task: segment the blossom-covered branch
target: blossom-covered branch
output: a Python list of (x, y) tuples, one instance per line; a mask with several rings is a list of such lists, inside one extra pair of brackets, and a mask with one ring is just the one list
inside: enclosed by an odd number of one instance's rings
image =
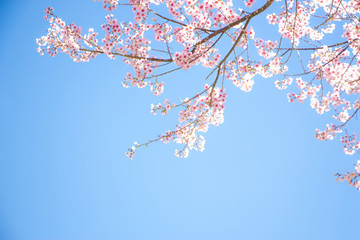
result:
[[(331, 140), (338, 136), (346, 154), (354, 154), (360, 147), (356, 132), (350, 130), (360, 108), (359, 98), (360, 92), (360, 2), (356, 0), (317, 0), (313, 1), (297, 0), (236, 1), (202, 0), (130, 0), (124, 3), (117, 0), (102, 0), (103, 7), (112, 13), (106, 16), (106, 22), (101, 26), (104, 34), (99, 34), (92, 28), (85, 32), (74, 23), (68, 24), (54, 13), (51, 7), (47, 8), (45, 18), (50, 24), (46, 35), (37, 40), (40, 54), (47, 53), (53, 57), (60, 52), (68, 54), (75, 62), (85, 62), (100, 55), (106, 55), (113, 60), (120, 56), (133, 70), (126, 74), (123, 86), (149, 87), (153, 94), (159, 95), (164, 91), (165, 83), (160, 81), (164, 76), (199, 65), (209, 69), (203, 78), (213, 78), (213, 83), (205, 84), (205, 89), (198, 94), (178, 101), (165, 100), (163, 104), (152, 105), (151, 110), (155, 115), (158, 111), (164, 114), (173, 109), (179, 109), (179, 122), (176, 127), (147, 142), (140, 144), (136, 143), (126, 155), (132, 159), (137, 148), (159, 141), (166, 143), (172, 141), (183, 145), (181, 150), (175, 150), (178, 157), (186, 157), (191, 149), (203, 151), (205, 140), (198, 132), (206, 132), (211, 125), (220, 125), (223, 121), (226, 96), (225, 87), (231, 83), (244, 92), (252, 91), (255, 76), (266, 78), (275, 77), (275, 87), (281, 90), (289, 89), (288, 101), (304, 103), (308, 98), (309, 105), (319, 114), (331, 113), (332, 118), (323, 130), (315, 129), (315, 136), (319, 141)], [(118, 8), (131, 8), (134, 19), (121, 23), (116, 17)], [(339, 179), (344, 179), (358, 188), (359, 184), (358, 175), (350, 174), (338, 175)], [(262, 30), (266, 24), (273, 30), (269, 35)], [(219, 84), (220, 77), (226, 80)]]

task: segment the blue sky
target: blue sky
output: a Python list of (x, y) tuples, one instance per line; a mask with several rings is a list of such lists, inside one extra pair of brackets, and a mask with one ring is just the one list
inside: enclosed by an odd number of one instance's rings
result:
[[(335, 183), (334, 173), (352, 170), (359, 155), (345, 156), (338, 140), (331, 142), (319, 142), (314, 137), (315, 128), (324, 128), (331, 116), (318, 116), (307, 104), (289, 104), (285, 93), (274, 88), (274, 79), (256, 79), (253, 92), (244, 93), (227, 82), (226, 90), (229, 95), (225, 112), (225, 121), (220, 127), (211, 127), (205, 135), (206, 143), (204, 152), (191, 152), (188, 159), (179, 159), (174, 156), (176, 145), (156, 143), (147, 148), (139, 149), (133, 161), (128, 160), (123, 154), (134, 141), (142, 142), (176, 126), (177, 112), (166, 117), (150, 115), (150, 104), (161, 102), (165, 99), (190, 96), (202, 87), (208, 70), (197, 68), (165, 78), (165, 93), (156, 98), (148, 89), (122, 88), (123, 75), (129, 70), (120, 59), (112, 60), (100, 57), (88, 63), (75, 63), (63, 53), (54, 58), (37, 54), (35, 39), (46, 33), (47, 22), (43, 20), (43, 10), (50, 4), (67, 23), (74, 22), (87, 28), (92, 27), (99, 31), (107, 13), (101, 9), (101, 3), (88, 0), (70, 1), (19, 1), (1, 1), (0, 8), (0, 67), (0, 207), (0, 239), (9, 240), (157, 240), (208, 239), (271, 240), (354, 239), (358, 234), (358, 224), (360, 193), (344, 183)], [(353, 122), (353, 129), (359, 129), (359, 120)], [(126, 18), (125, 11), (116, 13)]]

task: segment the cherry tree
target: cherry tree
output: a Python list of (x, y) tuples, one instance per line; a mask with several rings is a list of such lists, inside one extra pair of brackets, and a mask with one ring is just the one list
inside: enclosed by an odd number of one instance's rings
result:
[[(175, 128), (161, 134), (152, 140), (142, 143), (135, 142), (126, 154), (131, 160), (138, 148), (159, 141), (166, 143), (171, 141), (182, 145), (174, 154), (179, 157), (187, 157), (190, 150), (204, 150), (205, 138), (199, 133), (206, 132), (211, 125), (219, 126), (224, 120), (224, 112), (227, 94), (223, 85), (231, 83), (245, 92), (251, 91), (254, 83), (254, 77), (258, 75), (264, 78), (276, 77), (275, 87), (281, 90), (289, 89), (288, 102), (309, 102), (310, 106), (319, 114), (330, 112), (333, 118), (332, 122), (315, 131), (315, 137), (322, 141), (331, 140), (338, 137), (346, 154), (354, 154), (360, 147), (355, 130), (348, 129), (349, 124), (356, 116), (360, 108), (360, 0), (316, 0), (312, 1), (292, 0), (251, 0), (241, 1), (221, 0), (130, 0), (126, 3), (118, 0), (102, 0), (103, 7), (110, 12), (105, 18), (105, 22), (101, 27), (103, 31), (100, 35), (91, 27), (87, 32), (74, 23), (68, 24), (57, 15), (52, 7), (47, 7), (45, 18), (50, 24), (46, 35), (37, 40), (39, 53), (54, 56), (61, 52), (68, 54), (76, 62), (86, 62), (100, 55), (105, 55), (112, 59), (119, 57), (133, 69), (124, 78), (123, 87), (148, 87), (153, 94), (160, 95), (164, 90), (163, 76), (181, 71), (185, 71), (197, 64), (209, 69), (204, 78), (209, 80), (196, 95), (180, 100), (172, 102), (166, 98), (162, 103), (151, 105), (151, 113), (164, 115), (179, 108), (179, 119)], [(360, 160), (356, 163), (355, 172), (337, 173), (337, 181), (345, 181), (360, 190)], [(267, 24), (274, 25), (277, 30), (265, 38), (256, 37), (256, 32)], [(134, 18), (125, 22), (120, 21), (115, 17), (124, 7), (132, 10)], [(295, 60), (298, 64), (289, 64)], [(263, 21), (262, 27), (257, 23)]]

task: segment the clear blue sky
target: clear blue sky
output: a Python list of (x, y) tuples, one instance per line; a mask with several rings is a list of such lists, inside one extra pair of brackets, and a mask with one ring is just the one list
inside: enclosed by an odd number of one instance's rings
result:
[[(44, 9), (50, 5), (54, 7), (57, 14), (69, 23), (73, 22), (99, 30), (106, 13), (101, 7), (101, 3), (88, 0), (36, 1), (1, 1), (0, 8), (0, 112), (0, 240), (221, 240), (275, 240), (356, 239), (359, 234), (360, 192), (344, 183), (335, 183), (333, 173), (353, 170), (353, 165), (360, 156), (344, 156), (339, 141), (319, 142), (314, 137), (314, 130), (325, 126), (331, 116), (318, 116), (307, 104), (289, 104), (285, 94), (274, 87), (274, 79), (256, 79), (253, 91), (247, 94), (227, 83), (228, 99), (224, 124), (219, 127), (212, 127), (205, 135), (207, 141), (204, 152), (191, 152), (188, 159), (179, 159), (174, 156), (174, 144), (156, 144), (138, 151), (132, 162), (123, 154), (134, 141), (142, 142), (176, 125), (176, 111), (167, 117), (150, 115), (150, 104), (161, 102), (165, 99), (190, 96), (203, 86), (206, 71), (200, 68), (165, 78), (165, 94), (158, 97), (153, 96), (148, 89), (125, 89), (120, 85), (124, 75), (129, 70), (119, 58), (113, 61), (103, 56), (89, 63), (75, 63), (62, 53), (55, 58), (37, 54), (35, 39), (45, 34), (47, 24), (42, 18)], [(359, 120), (355, 120), (352, 127), (359, 129)], [(126, 16), (125, 12), (119, 11), (114, 14)]]

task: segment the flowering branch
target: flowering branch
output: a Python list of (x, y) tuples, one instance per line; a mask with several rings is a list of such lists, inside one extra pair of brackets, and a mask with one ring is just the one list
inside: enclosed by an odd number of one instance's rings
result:
[[(210, 69), (205, 80), (216, 71), (214, 81), (198, 94), (174, 104), (166, 99), (163, 104), (152, 105), (151, 112), (164, 114), (173, 109), (179, 109), (179, 122), (175, 129), (167, 131), (156, 138), (142, 144), (135, 144), (126, 155), (132, 159), (137, 148), (159, 141), (166, 143), (171, 141), (183, 145), (182, 150), (176, 150), (176, 157), (186, 157), (191, 149), (203, 151), (206, 139), (198, 133), (206, 132), (211, 125), (219, 126), (224, 120), (224, 112), (226, 97), (224, 86), (230, 82), (244, 92), (249, 92), (253, 88), (255, 76), (266, 78), (277, 76), (274, 86), (281, 90), (292, 88), (288, 95), (288, 101), (304, 103), (308, 98), (310, 106), (319, 114), (332, 113), (332, 122), (326, 125), (325, 130), (315, 129), (315, 136), (319, 141), (331, 140), (338, 136), (346, 154), (353, 154), (360, 149), (360, 143), (357, 139), (356, 132), (348, 134), (349, 122), (357, 116), (360, 108), (360, 40), (360, 4), (358, 0), (316, 0), (312, 1), (298, 0), (267, 0), (257, 5), (255, 0), (234, 3), (243, 8), (234, 7), (233, 1), (205, 0), (176, 1), (172, 0), (130, 0), (126, 3), (121, 3), (117, 0), (101, 0), (106, 10), (113, 11), (122, 6), (130, 6), (134, 16), (134, 22), (121, 22), (112, 14), (106, 15), (106, 22), (101, 26), (104, 32), (103, 39), (93, 28), (84, 33), (81, 27), (74, 24), (68, 24), (54, 14), (51, 7), (47, 8), (45, 18), (50, 24), (46, 35), (37, 39), (40, 55), (46, 52), (51, 56), (55, 56), (60, 52), (67, 54), (76, 62), (87, 62), (101, 54), (113, 59), (120, 57), (133, 71), (126, 74), (123, 84), (124, 88), (132, 86), (142, 88), (148, 86), (154, 95), (160, 95), (164, 90), (165, 83), (158, 81), (164, 76), (199, 65)], [(359, 189), (359, 162), (356, 166), (356, 173), (337, 174), (339, 181), (343, 180)], [(261, 31), (266, 24), (270, 24), (274, 31), (264, 39), (255, 36), (255, 32)], [(267, 14), (263, 26), (258, 27), (260, 16)], [(301, 67), (287, 65), (291, 60), (298, 61)], [(312, 24), (314, 18), (322, 20), (318, 25)], [(222, 75), (221, 89), (216, 85)], [(168, 10), (167, 14), (153, 9)], [(228, 50), (221, 47), (229, 45)], [(270, 8), (275, 12), (269, 13)]]

